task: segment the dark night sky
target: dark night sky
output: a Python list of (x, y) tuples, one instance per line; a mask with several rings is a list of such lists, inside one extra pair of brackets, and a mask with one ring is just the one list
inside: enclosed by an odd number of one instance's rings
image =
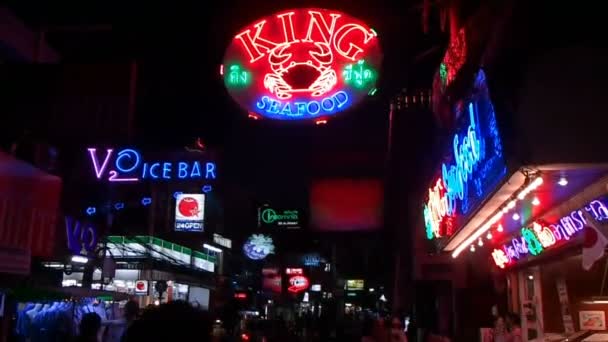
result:
[[(289, 180), (290, 184), (305, 183), (312, 174), (330, 175), (344, 173), (344, 169), (315, 165), (322, 154), (344, 156), (353, 152), (374, 155), (373, 164), (381, 162), (386, 140), (388, 100), (402, 88), (428, 85), (442, 52), (441, 47), (420, 63), (412, 63), (416, 55), (441, 44), (440, 34), (424, 35), (421, 31), (419, 1), (389, 1), (385, 0), (363, 1), (253, 1), (236, 0), (210, 6), (200, 1), (168, 5), (149, 2), (125, 5), (118, 5), (107, 2), (73, 2), (69, 7), (50, 2), (15, 1), (10, 7), (32, 27), (48, 28), (47, 39), (61, 54), (65, 63), (125, 62), (136, 57), (140, 66), (137, 109), (139, 143), (162, 146), (179, 146), (199, 135), (211, 146), (225, 149), (227, 168), (234, 171), (233, 178), (236, 182), (253, 178), (260, 184), (273, 184), (277, 188), (286, 188), (280, 183)], [(326, 127), (317, 127), (309, 123), (251, 122), (226, 93), (219, 71), (225, 49), (238, 29), (263, 16), (292, 7), (320, 7), (341, 10), (361, 19), (378, 32), (384, 55), (384, 60), (378, 95), (365, 101), (361, 106), (333, 120)], [(345, 166), (352, 175), (381, 175), (383, 166), (371, 167), (364, 161), (355, 167)], [(72, 28), (89, 26), (92, 30), (83, 32)], [(102, 30), (108, 24), (112, 30)]]

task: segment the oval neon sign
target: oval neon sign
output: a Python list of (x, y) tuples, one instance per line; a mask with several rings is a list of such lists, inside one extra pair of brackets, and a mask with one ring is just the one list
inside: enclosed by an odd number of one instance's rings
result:
[(382, 57), (376, 32), (361, 21), (341, 12), (322, 9), (295, 9), (274, 14), (256, 21), (238, 32), (226, 52), (222, 69), (225, 85), (232, 97), (245, 109), (267, 118), (283, 120), (303, 120), (331, 116), (351, 108), (370, 93), (374, 92)]

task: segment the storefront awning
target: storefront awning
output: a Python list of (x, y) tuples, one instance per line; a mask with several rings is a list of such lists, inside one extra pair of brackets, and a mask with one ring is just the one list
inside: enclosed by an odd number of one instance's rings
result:
[(10, 155), (0, 151), (0, 248), (20, 249), (34, 256), (51, 256), (54, 248), (56, 225), (56, 220), (60, 197), (62, 182), (60, 178), (46, 173), (23, 161), (16, 159)]

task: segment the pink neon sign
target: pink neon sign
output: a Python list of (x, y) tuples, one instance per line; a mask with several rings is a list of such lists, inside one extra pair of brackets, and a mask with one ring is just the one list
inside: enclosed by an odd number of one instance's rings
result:
[(493, 261), (498, 267), (503, 268), (514, 263), (531, 254), (536, 255), (559, 244), (565, 243), (584, 229), (587, 223), (583, 214), (582, 210), (586, 211), (597, 221), (608, 220), (608, 208), (601, 200), (594, 200), (582, 209), (573, 211), (568, 215), (561, 218), (554, 224), (545, 224), (538, 222), (533, 222), (530, 228), (522, 228), (522, 234), (515, 237), (509, 242), (493, 250), (492, 255)]
[(87, 149), (92, 164), (93, 170), (97, 179), (101, 179), (107, 175), (107, 180), (111, 182), (136, 182), (142, 180), (208, 180), (216, 178), (216, 164), (212, 162), (207, 162), (203, 163), (198, 160), (190, 161), (146, 161), (140, 152), (130, 148), (122, 149), (115, 153), (113, 148), (105, 149), (105, 155), (102, 155), (101, 160), (96, 147)]

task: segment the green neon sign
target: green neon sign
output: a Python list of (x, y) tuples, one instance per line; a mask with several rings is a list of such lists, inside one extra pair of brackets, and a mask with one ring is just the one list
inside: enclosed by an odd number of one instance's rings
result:
[(298, 210), (287, 210), (280, 212), (282, 213), (278, 213), (273, 209), (267, 208), (262, 211), (261, 215), (261, 219), (264, 223), (268, 224), (272, 224), (276, 223), (279, 225), (289, 225), (298, 224), (299, 218), (299, 214)]
[(363, 88), (372, 83), (376, 81), (376, 74), (372, 68), (368, 66), (364, 60), (360, 60), (355, 64), (347, 64), (344, 68), (342, 73), (345, 83), (351, 85), (356, 88)]
[(228, 71), (226, 75), (226, 85), (233, 87), (246, 87), (250, 85), (251, 81), (251, 73), (245, 69), (241, 65), (235, 64), (229, 66)]

